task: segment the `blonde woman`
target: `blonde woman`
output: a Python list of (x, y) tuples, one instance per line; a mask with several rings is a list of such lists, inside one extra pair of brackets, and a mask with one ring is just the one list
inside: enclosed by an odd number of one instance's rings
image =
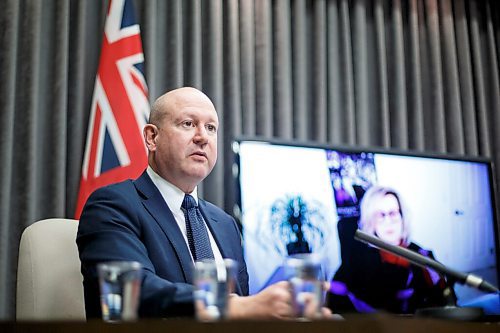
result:
[[(420, 308), (435, 306), (440, 306), (455, 302), (455, 297), (446, 298), (443, 293), (444, 289), (448, 286), (446, 280), (434, 271), (416, 266), (401, 258), (359, 242), (354, 241), (353, 245), (350, 249), (353, 253), (343, 256), (343, 262), (334, 277), (328, 298), (328, 302), (331, 308), (338, 312), (371, 312), (382, 310), (398, 313), (413, 313)], [(374, 184), (364, 195), (360, 207), (359, 228), (368, 233), (378, 237), (389, 244), (404, 247), (434, 259), (432, 252), (424, 249), (410, 240), (410, 227), (408, 213), (401, 197), (395, 189)]]

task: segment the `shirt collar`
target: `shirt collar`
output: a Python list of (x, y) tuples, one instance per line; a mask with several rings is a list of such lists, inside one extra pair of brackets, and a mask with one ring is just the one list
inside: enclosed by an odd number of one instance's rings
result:
[[(149, 166), (146, 171), (149, 176), (153, 182), (160, 192), (165, 201), (171, 210), (174, 209), (181, 209), (181, 206), (184, 199), (185, 193), (177, 187), (164, 179), (159, 175)], [(195, 188), (190, 194), (195, 200), (198, 205), (197, 188), (196, 186)]]

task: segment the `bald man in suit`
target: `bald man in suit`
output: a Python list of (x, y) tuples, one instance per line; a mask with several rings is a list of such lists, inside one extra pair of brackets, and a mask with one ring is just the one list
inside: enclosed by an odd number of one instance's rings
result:
[(194, 312), (193, 287), (193, 275), (195, 255), (189, 245), (182, 203), (186, 195), (190, 195), (197, 204), (203, 218), (215, 261), (231, 258), (239, 264), (235, 294), (229, 298), (229, 317), (234, 318), (288, 318), (292, 316), (291, 297), (287, 282), (280, 282), (255, 295), (248, 296), (248, 274), (242, 253), (240, 233), (234, 219), (218, 207), (197, 197), (197, 186), (212, 170), (217, 160), (217, 132), (219, 125), (218, 115), (212, 102), (205, 94), (195, 88), (185, 87), (168, 92), (156, 100), (152, 107), (149, 121), (143, 131), (148, 154), (148, 167), (138, 179), (126, 181), (98, 189), (89, 198), (83, 210), (80, 220), (77, 241), (81, 262), (87, 318), (101, 317), (96, 263), (108, 261), (139, 261), (143, 267), (139, 313), (140, 317), (192, 316)]

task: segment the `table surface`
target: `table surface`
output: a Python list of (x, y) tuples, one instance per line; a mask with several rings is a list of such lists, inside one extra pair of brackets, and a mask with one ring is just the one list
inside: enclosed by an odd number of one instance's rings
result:
[(325, 320), (308, 322), (286, 321), (230, 321), (211, 323), (204, 323), (186, 319), (144, 320), (131, 323), (104, 323), (100, 321), (78, 322), (29, 321), (19, 322), (0, 322), (0, 332), (66, 332), (70, 333), (89, 332), (118, 332), (122, 333), (143, 332), (151, 333), (162, 332), (194, 332), (221, 333), (225, 332), (252, 333), (275, 333), (279, 332), (294, 333), (309, 333), (333, 331), (342, 332), (361, 332), (365, 333), (380, 332), (403, 332), (407, 333), (416, 332), (428, 333), (433, 332), (448, 333), (470, 332), (479, 333), (500, 332), (500, 318), (492, 317), (486, 322), (467, 322), (414, 317), (401, 317), (390, 315), (378, 314), (376, 315), (354, 315), (346, 316), (344, 320)]

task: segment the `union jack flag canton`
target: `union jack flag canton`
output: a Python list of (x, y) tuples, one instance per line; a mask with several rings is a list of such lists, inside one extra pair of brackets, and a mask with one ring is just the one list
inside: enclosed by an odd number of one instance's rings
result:
[(149, 105), (147, 88), (143, 72), (144, 60), (139, 27), (135, 20), (133, 4), (131, 0), (110, 0), (106, 20), (99, 65), (92, 102), (79, 191), (75, 213), (75, 219), (79, 218), (84, 205), (90, 194), (99, 187), (131, 178), (137, 178), (147, 165), (147, 152), (142, 134), (142, 130), (149, 116)]

